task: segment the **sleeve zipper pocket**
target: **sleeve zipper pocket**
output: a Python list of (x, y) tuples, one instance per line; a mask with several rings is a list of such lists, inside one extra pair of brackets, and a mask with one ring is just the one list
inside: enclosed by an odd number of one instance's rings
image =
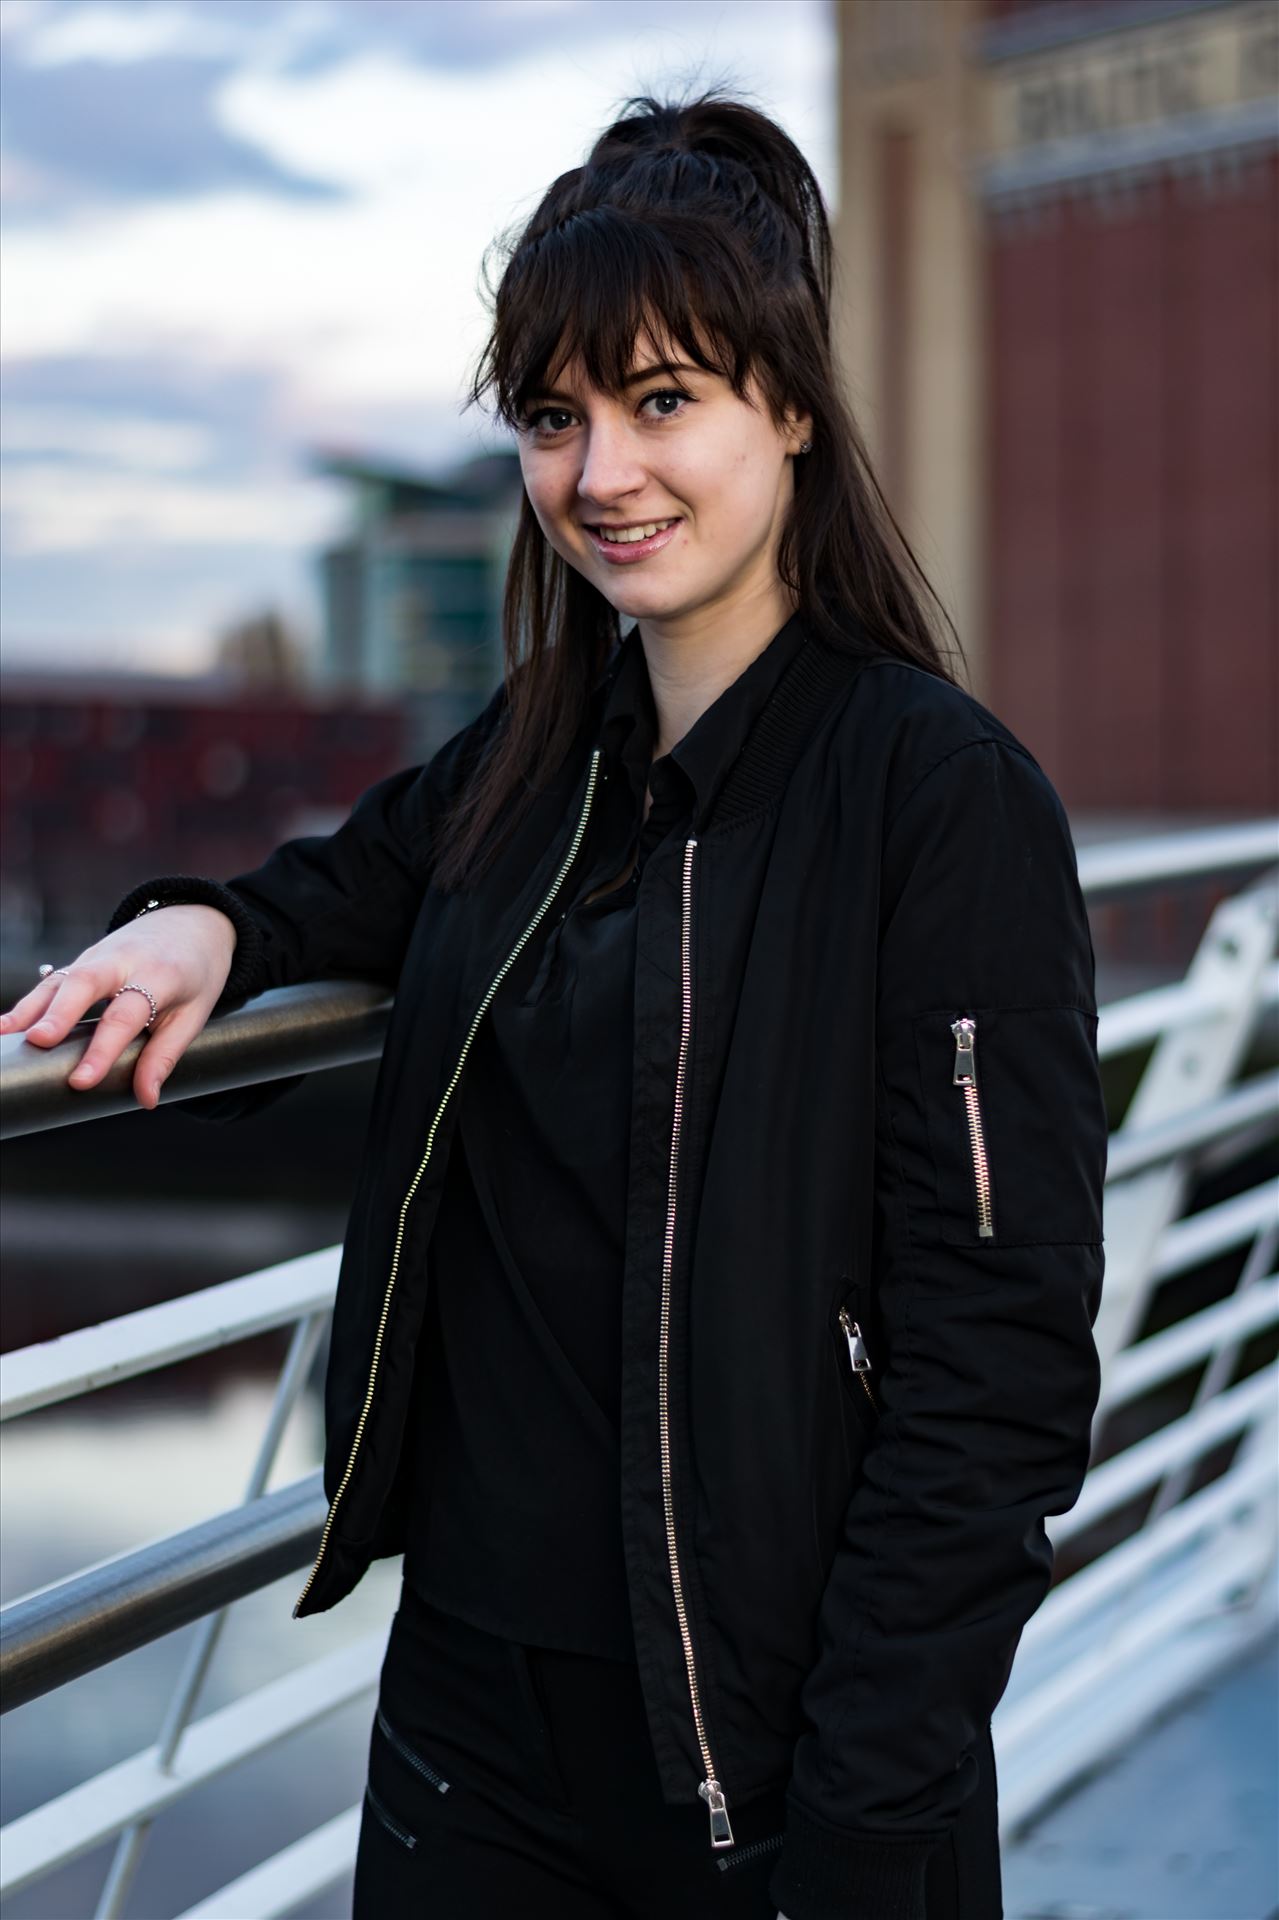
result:
[(975, 1057), (976, 1022), (970, 1017), (964, 1015), (951, 1023), (950, 1029), (956, 1040), (952, 1084), (962, 1087), (966, 1110), (975, 1199), (978, 1236), (986, 1239), (994, 1237), (990, 1171), (983, 1126)]
[(861, 1384), (873, 1408), (878, 1412), (878, 1403), (869, 1379), (872, 1364), (859, 1323), (850, 1315), (847, 1305), (840, 1305), (838, 1318), (847, 1343), (851, 1368), (854, 1376)]

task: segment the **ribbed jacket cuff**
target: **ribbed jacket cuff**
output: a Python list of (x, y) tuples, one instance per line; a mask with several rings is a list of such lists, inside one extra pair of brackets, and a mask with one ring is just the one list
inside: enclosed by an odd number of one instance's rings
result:
[(145, 880), (123, 897), (112, 914), (105, 931), (110, 934), (152, 907), (186, 904), (205, 904), (220, 909), (234, 922), (237, 938), (227, 982), (210, 1013), (220, 1013), (240, 1004), (260, 990), (263, 948), (258, 924), (235, 892), (220, 883), (200, 876), (178, 875)]
[(834, 1829), (816, 1820), (788, 1796), (786, 1836), (768, 1886), (769, 1897), (788, 1920), (883, 1920), (926, 1920), (925, 1879), (928, 1859), (943, 1835), (891, 1837), (880, 1834)]

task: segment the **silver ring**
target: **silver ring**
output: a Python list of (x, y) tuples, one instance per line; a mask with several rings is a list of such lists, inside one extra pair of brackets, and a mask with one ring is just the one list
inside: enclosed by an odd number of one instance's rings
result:
[(157, 1014), (157, 1005), (150, 991), (139, 983), (128, 982), (114, 992), (113, 998), (126, 991), (133, 990), (143, 993), (151, 1004), (151, 1014), (143, 1029), (145, 1032), (153, 1024)]
[(64, 967), (55, 969), (51, 963), (42, 963), (38, 970), (40, 979), (44, 979), (52, 974), (60, 974), (69, 975), (70, 970)]

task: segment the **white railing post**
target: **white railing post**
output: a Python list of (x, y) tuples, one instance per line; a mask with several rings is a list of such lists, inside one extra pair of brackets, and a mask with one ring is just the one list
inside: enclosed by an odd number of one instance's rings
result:
[[(1273, 1272), (1279, 1245), (1279, 1217), (1274, 1217), (1249, 1248), (1234, 1291), (1236, 1299)], [(1210, 1356), (1198, 1383), (1192, 1401), (1192, 1410), (1204, 1404), (1227, 1386), (1243, 1345), (1242, 1337), (1224, 1338)], [(1190, 1464), (1184, 1463), (1167, 1475), (1156, 1489), (1144, 1524), (1150, 1526), (1184, 1497), (1190, 1478)], [(1254, 1430), (1248, 1441), (1241, 1444), (1239, 1464), (1243, 1464), (1242, 1457), (1259, 1429)]]
[[(255, 1499), (265, 1490), (289, 1418), (308, 1377), (329, 1314), (316, 1312), (296, 1322), (258, 1451), (246, 1483), (243, 1504)], [(152, 1753), (157, 1770), (168, 1773), (199, 1696), (229, 1609), (222, 1607), (204, 1617), (198, 1627)], [(153, 1822), (142, 1820), (132, 1823), (119, 1837), (95, 1912), (95, 1920), (118, 1920), (141, 1858)]]
[[(1212, 1009), (1164, 1032), (1157, 1042), (1114, 1140), (1205, 1104), (1233, 1080), (1253, 1033), (1274, 945), (1274, 904), (1271, 892), (1256, 888), (1236, 895), (1218, 905), (1187, 973), (1187, 987)], [(1187, 1176), (1183, 1158), (1177, 1156), (1107, 1187), (1105, 1201), (1106, 1274), (1095, 1334), (1104, 1374), (1142, 1323), (1151, 1292), (1154, 1258), (1161, 1235), (1183, 1208)]]

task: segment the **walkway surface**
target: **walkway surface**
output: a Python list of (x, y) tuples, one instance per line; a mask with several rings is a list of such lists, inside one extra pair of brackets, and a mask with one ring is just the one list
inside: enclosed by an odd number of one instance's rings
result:
[(1132, 1749), (1044, 1814), (1003, 1850), (1005, 1920), (1279, 1920), (1279, 1644), (1271, 1643), (1199, 1691), (1135, 1742)]

